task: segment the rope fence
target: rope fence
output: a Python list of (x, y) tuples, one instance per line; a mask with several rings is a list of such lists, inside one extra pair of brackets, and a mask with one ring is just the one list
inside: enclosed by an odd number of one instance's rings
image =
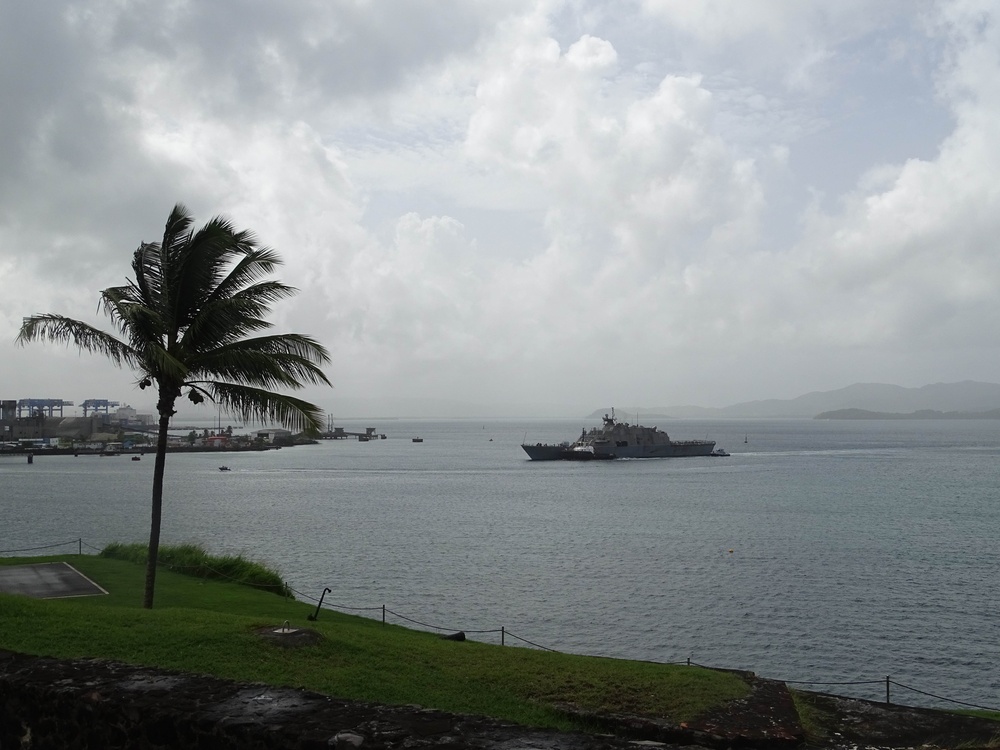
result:
[[(353, 606), (324, 602), (323, 597), (317, 598), (293, 588), (287, 582), (280, 585), (254, 584), (255, 588), (281, 588), (283, 595), (317, 603), (317, 613), (320, 609), (337, 612), (381, 612), (381, 621), (383, 625), (387, 624), (387, 614), (406, 622), (436, 631), (477, 635), (500, 634), (501, 646), (505, 645), (508, 636), (520, 642), (541, 650), (556, 653), (563, 653), (556, 649), (536, 643), (513, 633), (504, 626), (492, 629), (471, 630), (430, 624), (410, 617), (390, 609), (386, 605), (376, 606)], [(885, 705), (891, 705), (891, 686), (937, 700), (967, 708), (1000, 713), (1000, 708), (986, 706), (931, 693), (894, 680), (888, 675), (881, 679), (840, 681), (796, 680), (784, 680), (776, 678), (763, 678), (790, 685), (805, 685), (817, 687), (840, 687), (870, 685), (884, 685)], [(66, 542), (16, 549), (0, 550), (0, 556), (18, 553), (55, 549), (75, 545), (78, 555), (82, 555), (84, 547), (99, 553), (102, 549), (88, 544), (81, 537)], [(165, 565), (165, 568), (172, 570), (197, 569), (211, 571), (218, 579), (243, 584), (247, 582), (203, 565), (193, 566)], [(719, 669), (712, 666), (696, 663), (689, 656), (686, 660), (665, 662), (652, 660), (648, 663), (668, 665), (684, 665), (707, 669)]]
[[(0, 550), (0, 555), (5, 555), (15, 553), (27, 552), (58, 548), (76, 544), (78, 550), (77, 554), (82, 554), (82, 547), (84, 543), (82, 537), (64, 542), (26, 548), (5, 550)], [(86, 545), (91, 549), (98, 549), (91, 547)]]
[[(505, 636), (509, 636), (519, 641), (542, 650), (561, 653), (556, 649), (541, 645), (516, 635), (505, 628), (478, 630), (462, 630), (458, 628), (433, 625), (411, 618), (388, 609), (385, 605), (381, 607), (345, 607), (333, 604), (322, 604), (321, 600), (289, 587), (290, 591), (299, 597), (319, 603), (320, 608), (335, 611), (344, 609), (354, 611), (382, 611), (382, 623), (386, 625), (386, 614), (390, 614), (404, 621), (434, 630), (453, 632), (459, 631), (468, 634), (501, 634), (501, 645), (505, 645)], [(888, 675), (884, 679), (840, 681), (786, 680), (774, 678), (766, 678), (789, 685), (838, 686), (885, 685), (885, 705), (891, 705), (891, 686), (914, 692), (924, 696), (974, 709), (1000, 713), (1000, 709), (958, 700), (921, 690), (893, 680)], [(660, 662), (651, 662), (666, 665), (683, 665), (709, 669), (718, 668), (693, 662), (690, 657), (682, 661)]]

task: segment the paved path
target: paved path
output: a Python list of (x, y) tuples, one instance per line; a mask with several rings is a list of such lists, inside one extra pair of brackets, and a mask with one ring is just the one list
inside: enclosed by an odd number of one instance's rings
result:
[(39, 564), (0, 566), (0, 593), (16, 594), (43, 599), (104, 595), (108, 592), (85, 576), (66, 562), (54, 562)]

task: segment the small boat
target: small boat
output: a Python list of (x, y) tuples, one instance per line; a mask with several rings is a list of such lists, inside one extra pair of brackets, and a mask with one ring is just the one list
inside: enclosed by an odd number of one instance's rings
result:
[(417, 437), (413, 437), (412, 440), (413, 443), (421, 443), (423, 442), (423, 438)]
[(717, 448), (712, 451), (710, 455), (716, 457), (727, 457), (732, 455), (723, 448)]
[(602, 453), (596, 452), (592, 446), (579, 446), (569, 449), (563, 457), (564, 460), (579, 461), (602, 460), (612, 460), (616, 458), (616, 455), (612, 453)]
[(134, 456), (132, 456), (131, 459), (133, 461), (140, 461), (141, 459), (141, 457), (136, 455)]
[(230, 471), (230, 468), (228, 466), (222, 465), (224, 466), (220, 466), (219, 469), (221, 471), (226, 472)]

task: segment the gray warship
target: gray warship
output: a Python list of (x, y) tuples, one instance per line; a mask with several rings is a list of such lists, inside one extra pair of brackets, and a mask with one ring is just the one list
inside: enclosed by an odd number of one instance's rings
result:
[(647, 427), (618, 422), (612, 408), (611, 415), (605, 414), (602, 425), (588, 430), (584, 428), (576, 441), (556, 444), (522, 444), (522, 448), (532, 460), (609, 460), (619, 458), (658, 458), (704, 456), (714, 456), (715, 441), (705, 440), (671, 440), (668, 434), (655, 427)]

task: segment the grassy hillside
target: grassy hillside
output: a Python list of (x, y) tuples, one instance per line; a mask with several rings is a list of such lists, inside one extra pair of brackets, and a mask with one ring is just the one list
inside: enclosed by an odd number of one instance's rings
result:
[[(416, 704), (454, 712), (486, 715), (530, 725), (567, 729), (584, 729), (556, 708), (565, 703), (587, 710), (638, 713), (686, 721), (719, 704), (748, 694), (748, 688), (736, 675), (699, 668), (560, 654), (523, 648), (443, 640), (435, 635), (325, 610), (314, 623), (306, 619), (315, 607), (247, 586), (192, 577), (168, 570), (158, 572), (155, 610), (142, 610), (143, 567), (133, 562), (89, 556), (1, 559), (0, 565), (65, 560), (110, 592), (108, 596), (43, 601), (0, 593), (0, 648), (51, 657), (96, 657), (227, 678), (304, 688), (349, 699), (401, 704)], [(290, 650), (260, 637), (256, 631), (266, 626), (277, 627), (287, 620), (293, 628), (312, 628), (322, 636), (316, 644)]]

